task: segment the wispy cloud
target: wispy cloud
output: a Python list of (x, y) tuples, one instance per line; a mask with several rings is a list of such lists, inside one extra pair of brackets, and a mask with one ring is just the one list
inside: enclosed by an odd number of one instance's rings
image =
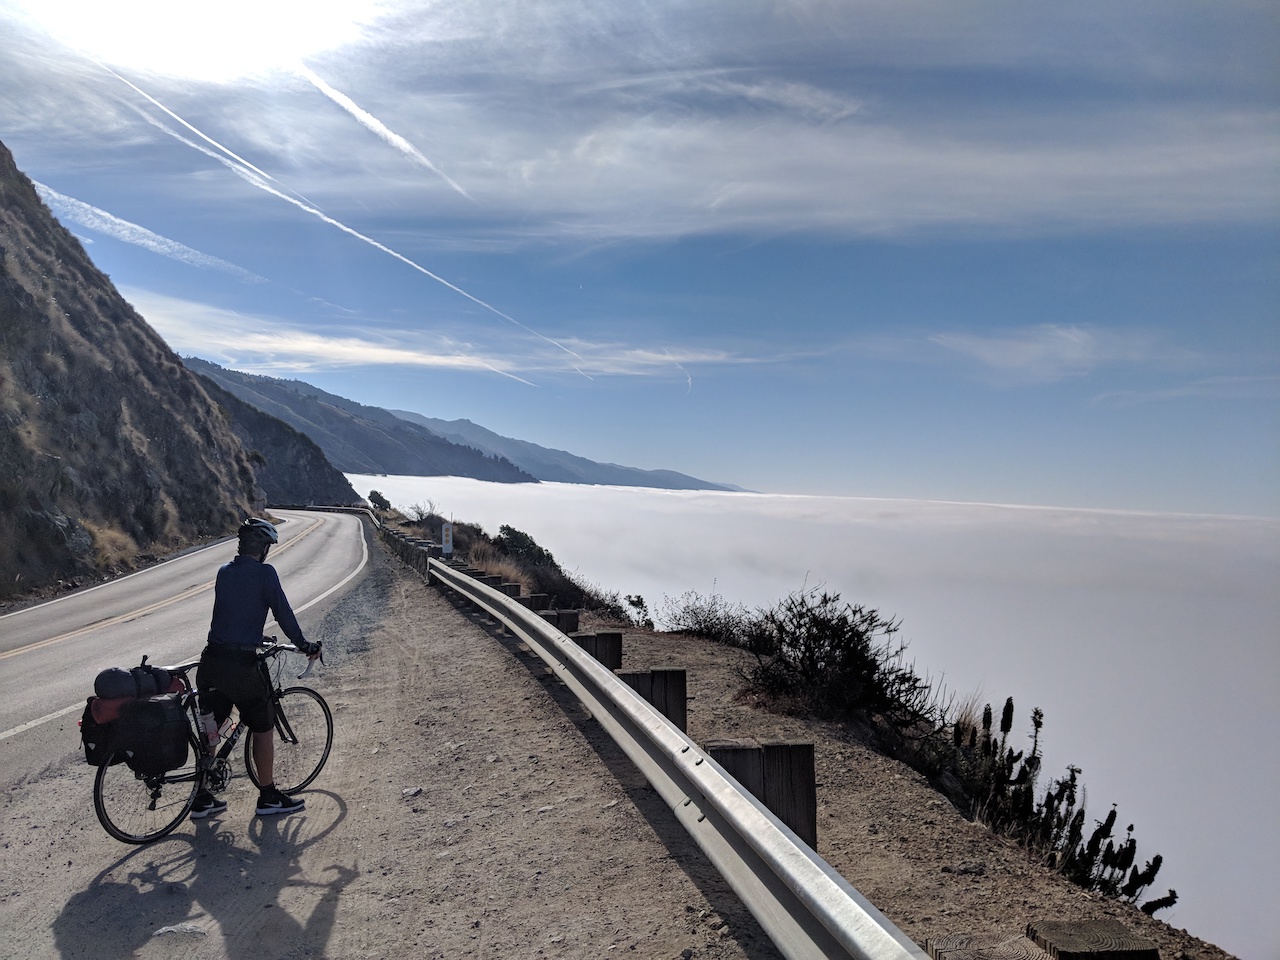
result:
[[(483, 344), (442, 333), (390, 328), (361, 337), (327, 333), (313, 325), (304, 326), (272, 316), (245, 313), (131, 287), (123, 287), (123, 294), (175, 349), (257, 372), (288, 370), (304, 372), (352, 367), (402, 366), (492, 372), (532, 385), (528, 378), (564, 373), (563, 363), (549, 349), (531, 350), (526, 343), (514, 344), (499, 337)], [(771, 361), (718, 349), (675, 345), (660, 349), (648, 349), (617, 342), (595, 342), (577, 338), (570, 343), (581, 358), (581, 369), (592, 376), (676, 378), (693, 383), (686, 367), (761, 364)]]
[(1114, 391), (1101, 394), (1095, 398), (1096, 402), (1121, 406), (1132, 406), (1188, 399), (1219, 398), (1226, 399), (1254, 399), (1274, 402), (1280, 399), (1280, 375), (1261, 375), (1257, 376), (1220, 376), (1200, 378), (1158, 389)]
[(240, 369), (262, 372), (282, 370), (304, 372), (352, 367), (400, 366), (472, 371), (489, 371), (526, 383), (530, 382), (515, 374), (513, 364), (502, 358), (464, 349), (439, 337), (439, 349), (426, 349), (422, 344), (427, 337), (401, 330), (399, 340), (392, 334), (379, 339), (329, 335), (272, 317), (253, 315), (125, 286), (123, 294), (176, 350), (219, 360)]
[(195, 267), (216, 269), (231, 273), (249, 281), (264, 282), (264, 278), (220, 258), (204, 253), (84, 202), (62, 194), (44, 184), (33, 181), (33, 185), (44, 200), (59, 217), (126, 243), (132, 244), (166, 257)]
[[(355, 216), (399, 218), (406, 209), (441, 213), (441, 243), (580, 241), (736, 232), (763, 234), (792, 231), (855, 235), (970, 229), (1056, 233), (1151, 224), (1259, 222), (1280, 212), (1280, 132), (1275, 111), (1254, 91), (1269, 91), (1273, 69), (1255, 39), (1257, 10), (1227, 2), (1213, 9), (1223, 38), (1197, 38), (1194, 8), (1174, 2), (1151, 30), (1136, 29), (1136, 14), (1090, 4), (1009, 18), (993, 4), (932, 14), (926, 31), (914, 6), (784, 3), (746, 12), (713, 1), (704, 5), (598, 6), (505, 3), (420, 5), (381, 22), (370, 12), (332, 36), (360, 39), (349, 47), (321, 44), (306, 60), (307, 88), (294, 81), (299, 60), (265, 59), (282, 70), (225, 85), (151, 80), (235, 129), (240, 156), (272, 156), (272, 170), (298, 168), (314, 206), (347, 223)], [(33, 91), (47, 125), (96, 142), (106, 131), (120, 139), (120, 105), (79, 76), (64, 75), (66, 111), (45, 86)], [(464, 218), (424, 178), (405, 175), (404, 156), (480, 201)], [(30, 127), (22, 88), (6, 88), (0, 70), (0, 128)], [(319, 76), (332, 70), (381, 95), (377, 117)], [(342, 137), (334, 102), (380, 137)], [(431, 131), (430, 159), (403, 134), (408, 131)], [(1135, 48), (1131, 59), (1097, 42), (1100, 34)], [(1204, 95), (1186, 96), (1187, 74), (1202, 82)]]
[(940, 333), (927, 338), (933, 344), (976, 363), (980, 368), (1000, 379), (1025, 383), (1043, 383), (1084, 376), (1104, 366), (1116, 364), (1165, 364), (1188, 361), (1191, 353), (1164, 344), (1151, 334), (1074, 325), (1041, 324), (994, 334)]

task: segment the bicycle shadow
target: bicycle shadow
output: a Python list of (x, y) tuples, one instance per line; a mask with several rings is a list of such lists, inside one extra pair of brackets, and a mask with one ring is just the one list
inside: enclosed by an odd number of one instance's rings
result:
[(196, 822), (194, 834), (184, 833), (132, 850), (97, 875), (87, 888), (71, 896), (53, 923), (55, 944), (62, 959), (134, 955), (156, 936), (173, 936), (175, 948), (188, 938), (221, 933), (224, 955), (232, 960), (258, 960), (262, 957), (306, 954), (326, 956), (342, 891), (358, 874), (357, 866), (338, 863), (322, 868), (302, 863), (302, 852), (335, 829), (348, 816), (345, 802), (328, 791), (307, 791), (325, 822), (318, 827), (310, 812), (283, 817), (251, 819), (247, 831), (231, 817)]

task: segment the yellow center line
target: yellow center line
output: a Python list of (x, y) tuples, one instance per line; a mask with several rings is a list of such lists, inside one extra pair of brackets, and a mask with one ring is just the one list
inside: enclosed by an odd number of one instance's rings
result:
[[(66, 633), (29, 644), (0, 654), (1, 660), (46, 647), (104, 628), (144, 616), (155, 611), (190, 598), (214, 587), (215, 580), (210, 580), (190, 587), (178, 594), (144, 607), (81, 627)], [(312, 524), (285, 543), (281, 544), (275, 552), (277, 556), (285, 551), (317, 529), (322, 523), (322, 519), (315, 519)]]

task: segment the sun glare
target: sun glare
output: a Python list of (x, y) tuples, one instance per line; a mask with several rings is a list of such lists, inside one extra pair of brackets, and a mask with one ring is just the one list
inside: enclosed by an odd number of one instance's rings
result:
[(99, 0), (18, 0), (27, 20), (68, 46), (116, 68), (217, 82), (294, 66), (312, 55), (359, 40), (363, 28), (374, 22), (387, 5), (383, 0), (221, 0), (214, 2), (175, 3), (171, 0), (134, 0), (107, 4)]

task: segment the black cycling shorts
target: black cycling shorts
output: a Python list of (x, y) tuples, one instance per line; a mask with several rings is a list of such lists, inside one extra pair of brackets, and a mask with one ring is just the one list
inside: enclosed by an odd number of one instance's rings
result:
[(197, 675), (197, 688), (202, 708), (213, 713), (219, 725), (229, 716), (232, 704), (239, 710), (240, 720), (254, 732), (267, 732), (274, 728), (274, 712), (269, 690), (263, 677), (255, 650), (221, 650), (215, 647), (206, 647), (202, 655)]

